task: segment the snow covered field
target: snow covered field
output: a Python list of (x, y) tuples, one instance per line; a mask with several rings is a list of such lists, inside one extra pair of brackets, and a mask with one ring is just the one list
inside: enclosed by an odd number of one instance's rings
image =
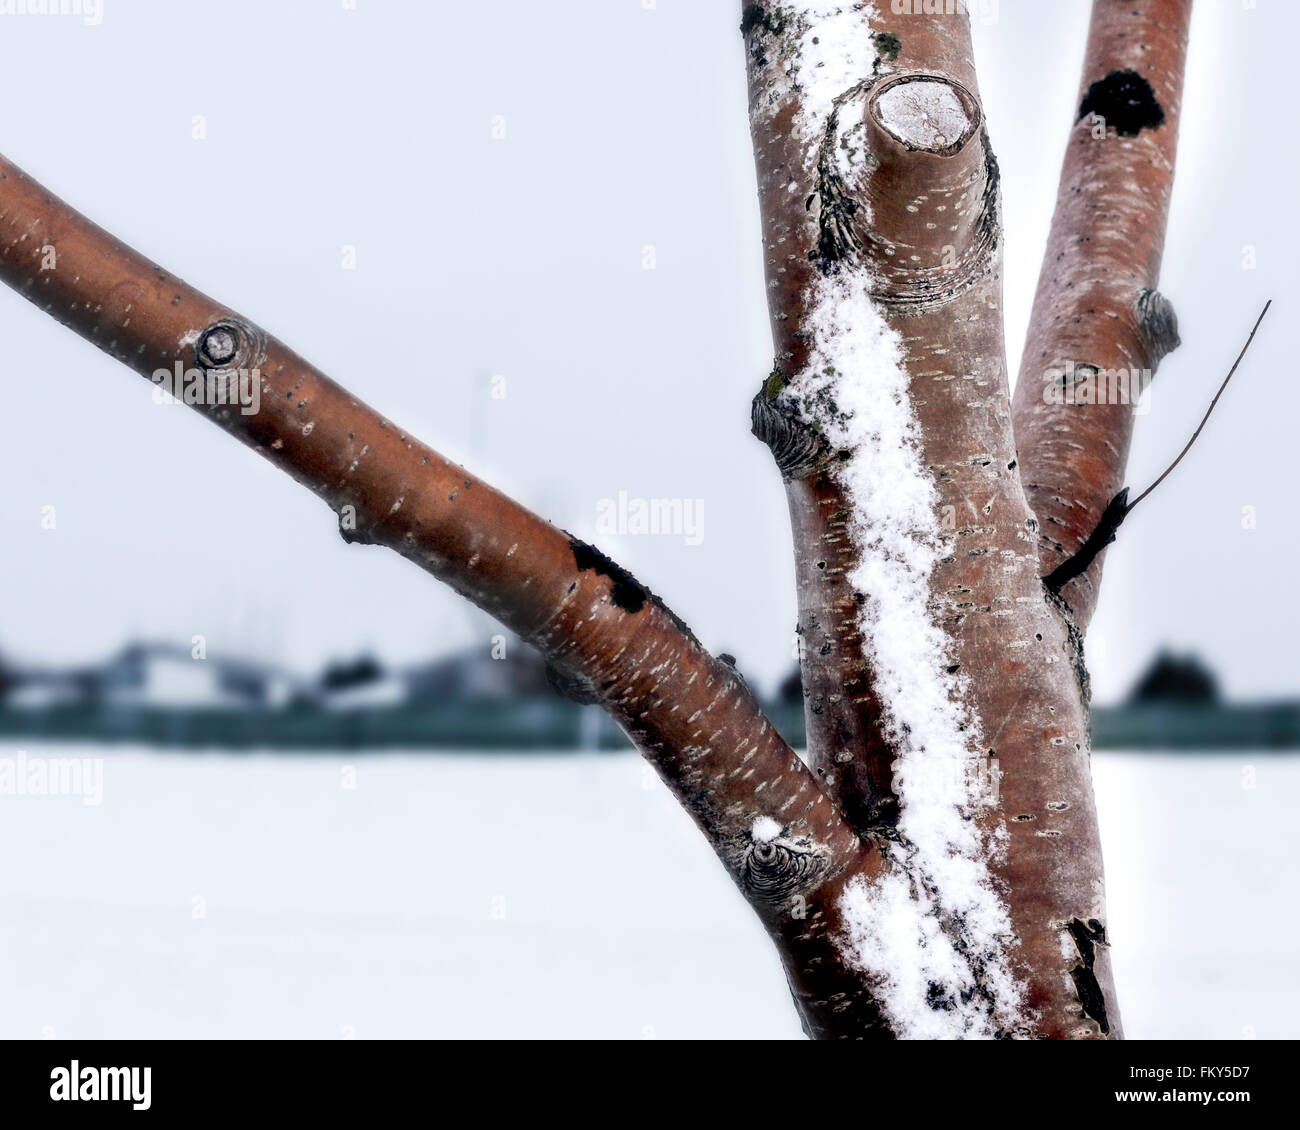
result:
[[(630, 754), (531, 756), (187, 756), (52, 745), (30, 747), (28, 757), (103, 757), (103, 803), (87, 806), (82, 796), (0, 796), (0, 1037), (799, 1037), (775, 952), (692, 825), (641, 760)], [(1300, 759), (1294, 756), (1098, 755), (1095, 761), (1108, 870), (1112, 940), (1126, 1028), (1131, 1037), (1295, 1037), (1300, 988), (1292, 974), (1300, 935), (1296, 865), (1300, 858)]]

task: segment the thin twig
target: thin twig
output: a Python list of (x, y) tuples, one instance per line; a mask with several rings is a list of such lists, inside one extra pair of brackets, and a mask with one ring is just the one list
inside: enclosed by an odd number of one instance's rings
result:
[(1044, 585), (1053, 593), (1060, 593), (1066, 584), (1084, 573), (1104, 548), (1114, 541), (1120, 526), (1135, 507), (1169, 476), (1190, 450), (1203, 430), (1220, 398), (1249, 348), (1259, 327), (1271, 305), (1271, 298), (1265, 304), (1244, 345), (1212, 400), (1200, 423), (1178, 456), (1160, 476), (1131, 502), (1127, 502), (1128, 488), (1123, 488), (1109, 502), (1095, 528), (1078, 551), (1043, 578)]
[(1257, 331), (1271, 305), (1271, 298), (1265, 304), (1247, 340), (1215, 395), (1200, 423), (1185, 446), (1170, 466), (1147, 488), (1128, 505), (1127, 510), (1130, 511), (1156, 488), (1178, 465), (1196, 441), (1250, 346)]

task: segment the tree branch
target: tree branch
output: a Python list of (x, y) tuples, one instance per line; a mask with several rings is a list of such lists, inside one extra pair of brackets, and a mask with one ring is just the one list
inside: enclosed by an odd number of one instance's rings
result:
[(1107, 505), (1097, 526), (1077, 552), (1059, 565), (1043, 580), (1049, 592), (1059, 595), (1067, 583), (1085, 573), (1104, 548), (1113, 542), (1121, 525), (1136, 506), (1154, 491), (1172, 472), (1189, 452), (1203, 430), (1219, 400), (1240, 364), (1271, 305), (1271, 298), (1265, 304), (1245, 343), (1211, 401), (1202, 419), (1184, 447), (1170, 465), (1145, 489), (1132, 502), (1128, 501), (1129, 488), (1122, 489)]
[[(346, 540), (387, 546), (441, 579), (538, 647), (563, 676), (581, 685), (613, 715), (688, 809), (731, 874), (774, 934), (787, 930), (791, 898), (811, 903), (868, 864), (868, 853), (796, 755), (774, 730), (732, 667), (710, 656), (662, 602), (606, 556), (550, 525), (382, 418), (288, 348), (230, 309), (206, 297), (121, 244), (0, 157), (0, 278), (62, 323), (146, 377), (177, 365), (203, 379), (209, 395), (194, 407), (328, 502)], [(214, 403), (213, 387), (227, 387), (241, 369), (260, 382), (260, 408), (246, 415), (238, 403)], [(55, 248), (55, 267), (44, 270), (45, 247)], [(770, 834), (755, 838), (756, 821)]]
[[(1173, 309), (1157, 290), (1173, 178), (1191, 0), (1095, 0), (1076, 108), (1014, 398), (1015, 431), (1022, 479), (1038, 521), (1044, 573), (1051, 575), (1083, 549), (1123, 482), (1133, 427), (1133, 404), (1164, 356), (1179, 343)], [(1085, 628), (1095, 608), (1103, 561), (1094, 555), (1086, 569), (1064, 582), (1062, 595), (1080, 629)]]

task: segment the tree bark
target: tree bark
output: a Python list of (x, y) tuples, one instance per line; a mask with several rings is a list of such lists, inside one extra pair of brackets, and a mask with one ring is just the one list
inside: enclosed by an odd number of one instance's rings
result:
[[(1097, 527), (1108, 504), (1123, 486), (1134, 421), (1133, 391), (1148, 384), (1163, 356), (1178, 345), (1177, 321), (1170, 303), (1157, 291), (1174, 170), (1191, 0), (1099, 0), (1094, 4), (1077, 104), (1015, 393), (1014, 415), (1022, 478), (1040, 524), (1040, 553), (1046, 574), (1077, 552)], [(1082, 632), (1095, 610), (1105, 553), (1062, 589), (1062, 596)]]
[[(799, 951), (788, 935), (789, 908), (871, 866), (870, 855), (811, 774), (763, 714), (734, 667), (709, 655), (680, 620), (634, 577), (595, 549), (548, 524), (378, 415), (272, 336), (124, 246), (0, 157), (0, 277), (52, 316), (145, 377), (181, 366), (228, 389), (240, 370), (258, 375), (261, 403), (254, 414), (210, 396), (192, 406), (324, 499), (334, 511), (345, 540), (390, 547), (450, 585), (541, 650), (573, 692), (608, 709), (686, 807), (742, 891), (787, 952)], [(56, 267), (43, 270), (44, 247), (54, 247)]]
[[(1116, 1038), (1121, 1031), (1105, 943), (1104, 878), (1090, 775), (1086, 677), (1077, 628), (1041, 584), (1038, 523), (1025, 497), (1012, 428), (1001, 327), (1001, 234), (997, 170), (984, 129), (966, 18), (893, 5), (765, 3), (743, 5), (754, 139), (776, 362), (754, 405), (755, 432), (770, 443), (786, 479), (795, 543), (810, 760), (859, 833), (888, 841), (886, 878), (874, 890), (858, 887), (845, 912), (864, 976), (877, 987), (885, 1023), (896, 1033)], [(949, 937), (953, 951), (906, 960), (883, 944), (888, 929), (904, 918), (890, 897), (894, 872), (903, 872), (917, 891), (909, 931)]]
[[(1082, 527), (1122, 467), (1123, 420), (1021, 405), (1013, 435), (1001, 319), (1001, 228), (997, 167), (987, 139), (965, 15), (924, 13), (919, 3), (765, 2), (741, 5), (776, 364), (752, 405), (752, 425), (782, 468), (794, 535), (811, 769), (779, 737), (731, 666), (707, 654), (683, 623), (621, 566), (538, 518), (392, 425), (264, 331), (146, 261), (0, 159), (0, 278), (113, 356), (150, 378), (177, 365), (208, 391), (194, 406), (327, 501), (346, 539), (389, 546), (440, 578), (541, 649), (570, 693), (610, 711), (689, 811), (777, 944), (806, 1032), (816, 1037), (1119, 1037), (1120, 1027), (1106, 949), (1103, 873), (1088, 762), (1087, 680), (1081, 649), (1083, 610), (1048, 593), (1041, 579), (1070, 542), (1040, 532), (1039, 520)], [(1171, 336), (1164, 306), (1151, 292), (1160, 244), (1099, 266), (1077, 244), (1116, 244), (1124, 224), (1154, 219), (1138, 205), (1167, 179), (1126, 189), (1136, 160), (1163, 159), (1169, 172), (1186, 5), (1170, 0), (1135, 0), (1136, 26), (1109, 0), (1098, 0), (1084, 79), (1091, 99), (1127, 127), (1132, 82), (1103, 83), (1131, 50), (1116, 43), (1138, 25), (1151, 48), (1152, 84), (1166, 120), (1101, 146), (1075, 133), (1064, 184), (1028, 356), (1152, 357)], [(251, 414), (218, 395), (244, 374), (256, 381), (261, 406)], [(1081, 212), (1074, 181), (1122, 186), (1110, 213), (1097, 187)], [(1078, 292), (1103, 311), (1080, 339)], [(1087, 490), (1068, 491), (1048, 473), (1084, 474)], [(1024, 480), (1016, 441), (1036, 469)], [(1079, 469), (1074, 447), (1100, 463)], [(52, 270), (38, 249), (57, 249)]]

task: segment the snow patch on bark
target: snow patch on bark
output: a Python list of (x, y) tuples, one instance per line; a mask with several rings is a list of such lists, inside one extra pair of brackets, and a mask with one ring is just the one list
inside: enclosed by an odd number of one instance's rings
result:
[(800, 108), (794, 128), (809, 160), (813, 163), (823, 138), (822, 132), (836, 98), (873, 74), (878, 54), (871, 36), (871, 21), (876, 15), (875, 5), (865, 1), (787, 3), (768, 0), (763, 6), (767, 17), (753, 34), (761, 36), (761, 61), (756, 64), (763, 75), (763, 88), (753, 99), (750, 112), (755, 118), (768, 119), (797, 97)]
[(802, 139), (815, 150), (823, 140), (825, 126), (835, 99), (869, 76), (877, 54), (872, 38), (871, 21), (877, 13), (873, 4), (852, 2), (831, 3), (822, 2), (795, 5), (801, 16), (798, 26), (802, 29), (790, 77), (800, 93), (801, 111), (799, 118)]
[[(846, 956), (870, 977), (896, 1034), (914, 1038), (990, 1037), (1012, 1031), (1022, 1022), (1023, 994), (1006, 957), (1013, 930), (987, 864), (1000, 845), (976, 820), (989, 801), (978, 723), (964, 702), (965, 680), (952, 666), (948, 639), (939, 622), (941, 603), (931, 592), (932, 571), (951, 547), (938, 521), (938, 492), (923, 462), (901, 339), (869, 297), (874, 280), (866, 268), (842, 262), (806, 294), (811, 351), (807, 368), (792, 377), (780, 396), (825, 433), (833, 448), (848, 456), (833, 469), (853, 507), (850, 529), (859, 560), (848, 581), (866, 597), (860, 615), (864, 651), (885, 713), (884, 724), (897, 757), (894, 768), (900, 807), (899, 836), (886, 844), (891, 861), (883, 878), (870, 884), (855, 879), (841, 899)], [(872, 5), (855, 3), (793, 4), (799, 41), (783, 61), (790, 86), (785, 93), (800, 98), (795, 130), (805, 149), (805, 184), (815, 183), (816, 160), (835, 103), (868, 76), (876, 54), (871, 31)], [(959, 100), (947, 88), (918, 102), (915, 89), (887, 108), (891, 129), (924, 145), (969, 126)]]
[(991, 1037), (1017, 1026), (1022, 995), (1004, 954), (1012, 933), (1008, 912), (993, 884), (987, 861), (999, 846), (976, 820), (990, 800), (978, 724), (964, 702), (965, 680), (953, 665), (930, 580), (938, 561), (952, 549), (937, 518), (938, 494), (923, 461), (900, 338), (868, 296), (872, 278), (865, 270), (846, 267), (819, 281), (807, 297), (813, 346), (809, 367), (786, 389), (808, 417), (818, 422), (836, 450), (850, 454), (833, 472), (853, 505), (850, 529), (859, 560), (847, 579), (866, 599), (859, 614), (865, 653), (885, 715), (883, 723), (898, 760), (894, 764), (901, 839), (890, 843), (891, 865), (883, 881), (850, 884), (841, 907), (847, 931), (846, 948), (852, 959), (877, 980), (883, 1005), (900, 1037)]

